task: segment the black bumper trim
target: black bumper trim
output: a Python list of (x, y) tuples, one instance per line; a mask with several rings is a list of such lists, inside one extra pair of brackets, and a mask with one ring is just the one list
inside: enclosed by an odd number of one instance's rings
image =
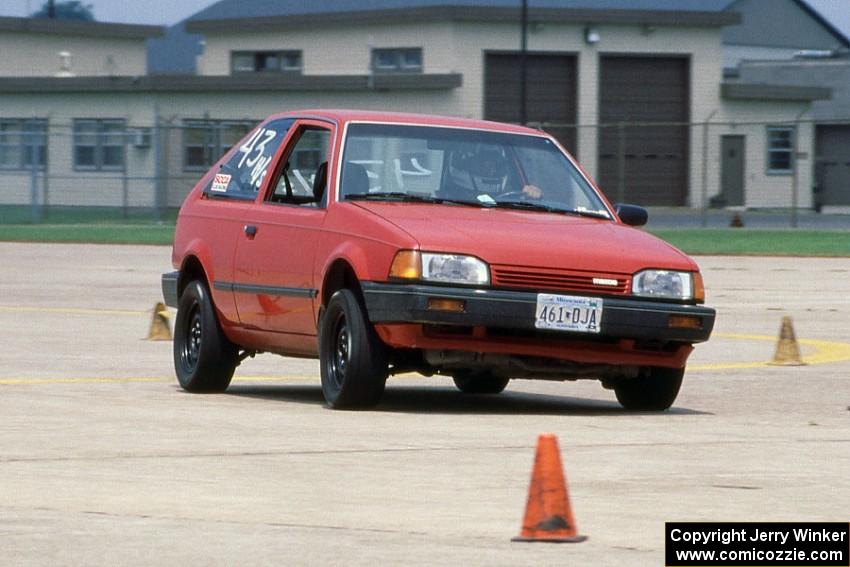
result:
[[(405, 285), (368, 282), (361, 282), (369, 320), (374, 323), (410, 323), (478, 326), (535, 331), (536, 293), (422, 285)], [(695, 343), (708, 340), (714, 325), (716, 311), (703, 306), (603, 297), (603, 313), (600, 334), (572, 333), (561, 333), (566, 336), (621, 338), (670, 342)], [(466, 302), (464, 313), (428, 310), (428, 298), (460, 299)], [(690, 315), (702, 318), (701, 329), (669, 328), (670, 315)]]
[(163, 274), (161, 280), (164, 301), (167, 306), (177, 308), (179, 299), (178, 294), (178, 288), (179, 272), (176, 271)]

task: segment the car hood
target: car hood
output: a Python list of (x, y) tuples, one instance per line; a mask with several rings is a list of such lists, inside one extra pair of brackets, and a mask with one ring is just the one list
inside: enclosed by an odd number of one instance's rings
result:
[(632, 273), (648, 268), (679, 270), (698, 270), (696, 264), (682, 252), (644, 231), (606, 220), (542, 212), (446, 205), (375, 202), (359, 202), (355, 204), (403, 230), (418, 241), (422, 250), (474, 255), (491, 264), (519, 265), (617, 273)]

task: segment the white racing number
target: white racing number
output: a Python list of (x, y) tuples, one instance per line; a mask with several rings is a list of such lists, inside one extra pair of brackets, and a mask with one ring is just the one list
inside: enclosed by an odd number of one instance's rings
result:
[(242, 155), (238, 165), (239, 168), (246, 166), (251, 169), (250, 176), (251, 187), (256, 191), (261, 185), (266, 173), (267, 167), (272, 160), (272, 155), (266, 155), (266, 150), (268, 145), (277, 135), (277, 131), (260, 127), (246, 142), (239, 147), (239, 151)]

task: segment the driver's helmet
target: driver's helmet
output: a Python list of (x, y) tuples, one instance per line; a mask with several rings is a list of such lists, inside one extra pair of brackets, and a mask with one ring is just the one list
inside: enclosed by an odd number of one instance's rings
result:
[(505, 190), (508, 173), (504, 151), (494, 146), (488, 146), (480, 145), (472, 150), (453, 152), (449, 164), (449, 173), (454, 184), (466, 190), (479, 194), (497, 195)]

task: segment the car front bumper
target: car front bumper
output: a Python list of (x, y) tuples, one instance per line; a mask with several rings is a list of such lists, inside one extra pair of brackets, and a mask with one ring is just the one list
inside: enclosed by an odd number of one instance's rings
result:
[[(362, 289), (369, 320), (376, 325), (406, 323), (476, 327), (535, 332), (535, 316), (538, 293), (513, 291), (476, 289), (427, 285), (362, 282)], [(715, 322), (715, 310), (709, 307), (633, 299), (604, 297), (600, 330), (598, 334), (545, 331), (547, 337), (558, 336), (567, 339), (588, 340), (597, 337), (608, 339), (630, 339), (663, 343), (692, 344), (708, 340)], [(463, 302), (463, 312), (429, 309), (429, 303), (436, 299), (459, 300)], [(699, 321), (698, 328), (687, 328), (672, 326), (671, 317), (688, 316)]]
[(174, 271), (168, 273), (162, 274), (161, 283), (164, 301), (167, 306), (174, 308), (178, 308), (178, 288), (179, 272)]

